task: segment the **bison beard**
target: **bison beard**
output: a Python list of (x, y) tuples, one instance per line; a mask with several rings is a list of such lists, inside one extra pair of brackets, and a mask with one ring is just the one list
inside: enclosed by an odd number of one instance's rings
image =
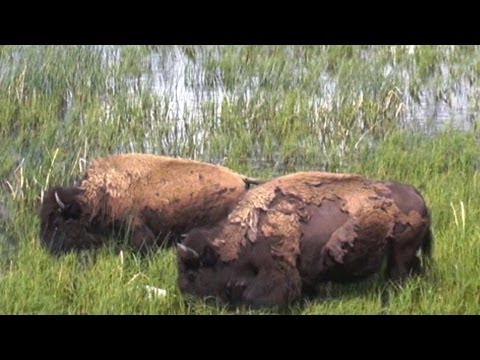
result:
[[(395, 280), (420, 271), (421, 263), (417, 255), (418, 250), (422, 249), (422, 255), (429, 256), (432, 243), (429, 214), (423, 199), (416, 189), (408, 185), (389, 182), (372, 181), (357, 175), (341, 175), (325, 173), (308, 172), (289, 175), (275, 179), (256, 188), (247, 193), (228, 217), (216, 226), (192, 230), (187, 236), (181, 248), (177, 250), (179, 269), (179, 284), (182, 291), (200, 296), (214, 296), (233, 305), (247, 304), (253, 306), (285, 306), (305, 295), (312, 295), (321, 283), (328, 281), (351, 282), (363, 279), (379, 271), (384, 260), (387, 259), (387, 275)], [(187, 261), (186, 253), (197, 255), (194, 263)], [(211, 260), (206, 261), (206, 253)]]

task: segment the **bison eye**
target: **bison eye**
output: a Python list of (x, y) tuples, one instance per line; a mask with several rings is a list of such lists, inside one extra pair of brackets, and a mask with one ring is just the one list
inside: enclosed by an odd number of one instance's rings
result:
[(209, 246), (205, 247), (201, 261), (202, 265), (206, 267), (214, 267), (217, 262), (218, 258), (218, 254), (216, 253), (214, 249)]

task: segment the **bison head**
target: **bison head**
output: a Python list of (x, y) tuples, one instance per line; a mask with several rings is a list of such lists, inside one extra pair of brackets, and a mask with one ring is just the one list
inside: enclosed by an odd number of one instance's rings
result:
[(182, 243), (177, 244), (177, 256), (179, 271), (179, 287), (183, 292), (196, 295), (202, 297), (214, 297), (223, 299), (222, 290), (228, 280), (228, 265), (219, 260), (219, 255), (217, 250), (209, 240), (209, 235), (207, 231), (198, 229), (193, 229), (186, 237)]
[(85, 223), (82, 217), (82, 207), (77, 198), (82, 195), (82, 190), (75, 188), (54, 187), (45, 193), (40, 212), (41, 228), (41, 236), (42, 244), (53, 254), (59, 255), (74, 249), (81, 249), (88, 248), (99, 241), (97, 238), (87, 232)]
[(220, 300), (225, 303), (232, 305), (237, 305), (245, 302), (243, 298), (245, 289), (256, 274), (255, 269), (245, 265), (246, 256), (232, 261), (222, 261), (220, 257), (221, 250), (212, 242), (216, 237), (216, 229), (212, 230), (198, 229), (198, 228), (189, 232), (182, 244), (177, 244), (177, 254), (179, 269), (179, 287), (183, 292), (205, 298), (212, 297)]

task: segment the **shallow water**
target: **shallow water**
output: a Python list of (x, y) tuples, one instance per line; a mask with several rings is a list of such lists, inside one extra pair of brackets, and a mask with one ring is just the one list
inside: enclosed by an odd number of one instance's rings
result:
[[(394, 126), (432, 135), (449, 125), (462, 131), (474, 128), (478, 120), (480, 91), (477, 72), (480, 47), (440, 46), (376, 46), (354, 47), (300, 46), (151, 46), (147, 47), (101, 46), (55, 48), (61, 59), (51, 65), (52, 54), (44, 51), (46, 47), (38, 46), (16, 47), (9, 56), (0, 57), (0, 83), (12, 81), (17, 92), (25, 69), (30, 69), (37, 92), (48, 91), (55, 93), (56, 86), (61, 88), (62, 107), (58, 112), (58, 122), (83, 127), (88, 105), (82, 93), (92, 87), (94, 100), (101, 106), (94, 112), (100, 133), (104, 124), (120, 127), (127, 138), (133, 127), (123, 125), (130, 121), (140, 128), (141, 136), (121, 141), (112, 137), (115, 152), (131, 152), (138, 151), (183, 156), (187, 145), (189, 157), (223, 163), (229, 155), (228, 143), (237, 142), (235, 132), (246, 131), (247, 158), (255, 158), (251, 166), (262, 166), (267, 162), (279, 171), (285, 170), (285, 148), (278, 144), (284, 138), (270, 139), (286, 131), (277, 129), (294, 120), (305, 127), (295, 134), (293, 156), (301, 159), (300, 153), (313, 149), (327, 158), (332, 148), (336, 150), (340, 161), (359, 144), (378, 142), (377, 133)], [(69, 53), (80, 48), (91, 53), (92, 63), (72, 65)], [(22, 151), (14, 157), (41, 156), (37, 151), (24, 147), (7, 151)], [(71, 80), (62, 78), (62, 66), (71, 70), (78, 67)], [(224, 152), (211, 150), (212, 135), (218, 143), (215, 148), (225, 148)], [(43, 68), (48, 65), (51, 72), (44, 76)], [(320, 167), (329, 169), (326, 160)], [(251, 139), (258, 134), (258, 142)], [(227, 130), (235, 124), (235, 130)]]
[[(143, 75), (141, 81), (144, 86), (149, 86), (158, 96), (168, 98), (169, 103), (168, 116), (178, 118), (183, 128), (188, 117), (202, 116), (201, 109), (204, 102), (211, 101), (215, 103), (214, 114), (221, 114), (224, 102), (232, 101), (243, 95), (247, 104), (259, 87), (259, 79), (254, 77), (249, 82), (253, 86), (245, 88), (241, 93), (229, 92), (220, 82), (206, 85), (202, 60), (203, 51), (197, 51), (196, 63), (192, 61), (180, 47), (174, 47), (160, 59), (160, 55), (152, 54), (150, 60), (152, 72), (148, 75)], [(410, 79), (409, 71), (400, 71), (402, 75), (403, 88), (397, 89), (403, 105), (398, 118), (399, 122), (404, 126), (422, 130), (428, 133), (433, 132), (449, 124), (460, 130), (467, 130), (472, 127), (479, 115), (479, 107), (476, 99), (480, 89), (478, 81), (469, 81), (466, 75), (447, 84), (450, 70), (455, 64), (440, 64), (441, 72), (438, 76), (444, 89), (438, 89), (438, 82), (432, 81), (423, 84), (416, 97), (411, 96), (408, 90)], [(318, 85), (322, 90), (322, 97), (312, 96), (311, 100), (312, 108), (317, 112), (334, 108), (335, 94), (338, 83), (334, 77), (325, 72), (319, 76)], [(387, 76), (393, 72), (393, 67), (387, 64), (382, 71)], [(408, 53), (413, 56), (418, 46), (408, 46)], [(195, 81), (187, 81), (186, 74), (191, 76)], [(366, 51), (365, 56), (367, 61), (372, 54)], [(301, 75), (300, 71), (292, 77)], [(479, 52), (478, 47), (474, 49)]]

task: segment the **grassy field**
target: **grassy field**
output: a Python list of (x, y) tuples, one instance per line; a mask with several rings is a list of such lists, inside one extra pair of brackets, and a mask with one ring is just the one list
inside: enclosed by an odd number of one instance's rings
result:
[[(361, 173), (373, 178), (397, 180), (415, 185), (424, 195), (432, 211), (435, 242), (434, 265), (425, 277), (411, 279), (396, 290), (388, 307), (381, 307), (380, 296), (386, 280), (380, 275), (353, 285), (332, 285), (315, 301), (296, 304), (282, 314), (480, 314), (480, 190), (479, 101), (480, 47), (464, 46), (241, 46), (128, 46), (116, 47), (72, 46), (0, 46), (0, 314), (222, 314), (279, 313), (275, 309), (260, 311), (246, 309), (230, 310), (195, 299), (185, 299), (178, 291), (175, 252), (167, 248), (146, 259), (138, 259), (134, 253), (105, 248), (100, 251), (53, 258), (39, 245), (37, 211), (44, 190), (55, 184), (71, 185), (92, 159), (112, 153), (143, 152), (185, 157), (222, 164), (252, 176), (266, 178), (301, 170), (320, 170)], [(166, 288), (167, 297), (150, 299), (144, 285)]]

